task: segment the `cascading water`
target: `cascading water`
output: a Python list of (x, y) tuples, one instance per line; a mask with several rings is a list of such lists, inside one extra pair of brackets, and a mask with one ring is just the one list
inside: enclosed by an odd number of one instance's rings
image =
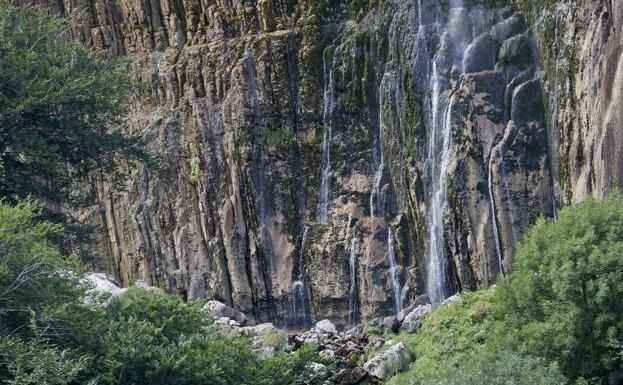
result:
[(559, 60), (560, 56), (560, 43), (558, 34), (559, 14), (558, 7), (554, 12), (554, 39), (555, 51), (553, 87), (549, 99), (550, 121), (550, 164), (552, 177), (551, 194), (553, 217), (557, 219), (557, 191), (559, 191), (558, 180), (558, 158), (559, 138), (558, 123), (560, 96), (560, 87), (559, 72), (560, 64)]
[(396, 264), (391, 227), (388, 227), (387, 241), (388, 253), (388, 258), (390, 266), (390, 276), (392, 284), (393, 293), (394, 301), (394, 306), (396, 314), (400, 312), (403, 308), (400, 283), (399, 283), (396, 270)]
[(383, 108), (382, 87), (386, 74), (384, 74), (380, 83), (378, 95), (379, 102), (378, 113), (378, 129), (375, 148), (377, 152), (379, 161), (375, 175), (373, 189), (370, 195), (370, 217), (380, 217), (384, 214), (382, 213), (381, 192), (381, 186), (384, 167), (383, 142), (383, 137), (384, 125), (382, 109)]
[(306, 293), (304, 281), (304, 257), (305, 247), (308, 236), (308, 228), (306, 227), (303, 232), (301, 240), (301, 244), (298, 256), (296, 267), (298, 271), (297, 276), (292, 285), (292, 296), (293, 312), (292, 317), (293, 323), (297, 326), (308, 327), (308, 316), (306, 304)]
[(494, 150), (492, 150), (489, 157), (488, 170), (488, 191), (491, 211), (491, 215), (493, 231), (494, 242), (497, 260), (498, 260), (498, 265), (499, 273), (503, 275), (503, 259), (501, 247), (499, 231), (496, 212), (496, 208), (493, 190), (493, 179), (492, 168), (493, 162)]
[(324, 85), (323, 102), (323, 123), (324, 129), (322, 149), (322, 171), (319, 202), (317, 208), (317, 220), (321, 223), (325, 223), (328, 215), (329, 187), (330, 165), (330, 143), (332, 139), (332, 131), (333, 113), (335, 106), (334, 77), (333, 73), (337, 58), (337, 56), (334, 52), (331, 66), (327, 77), (326, 58), (323, 52), (323, 81)]
[[(349, 307), (348, 320), (350, 325), (356, 324), (359, 320), (359, 313), (357, 303), (357, 294), (356, 277), (357, 273), (356, 258), (356, 229), (354, 225), (351, 230), (350, 246), (349, 267), (350, 271), (349, 300)], [(350, 225), (350, 219), (349, 222)]]
[(462, 75), (464, 56), (475, 31), (473, 26), (469, 31), (464, 28), (469, 16), (464, 8), (461, 0), (451, 0), (448, 12), (447, 24), (444, 28), (439, 12), (432, 30), (440, 39), (432, 59), (432, 69), (430, 77), (430, 101), (428, 113), (428, 143), (426, 163), (428, 199), (427, 206), (427, 214), (429, 241), (427, 264), (427, 292), (433, 304), (439, 304), (447, 297), (446, 263), (444, 253), (444, 231), (443, 218), (447, 199), (446, 192), (451, 150), (452, 114), (455, 101), (451, 89), (450, 73), (452, 77)]
[[(256, 213), (259, 227), (258, 236), (262, 249), (266, 252), (268, 245), (267, 239), (269, 239), (268, 230), (266, 226), (267, 219), (266, 204), (264, 188), (264, 170), (265, 168), (262, 147), (256, 143), (254, 151), (254, 163), (257, 168), (257, 172), (255, 172), (253, 177), (254, 187), (255, 203), (257, 207)], [(255, 132), (256, 138), (260, 136), (261, 130), (262, 118), (258, 95), (254, 65), (252, 56), (249, 54), (246, 60), (246, 65), (247, 75), (250, 87), (250, 92), (252, 100), (255, 125)], [(274, 266), (270, 257), (268, 260), (270, 271), (273, 272)]]
[[(449, 164), (451, 145), (451, 121), (453, 100), (451, 98), (445, 110), (444, 118), (441, 127), (442, 143), (441, 153), (434, 151), (429, 154), (432, 163), (429, 163), (430, 167), (435, 170), (432, 176), (431, 197), (429, 219), (429, 240), (430, 244), (429, 248), (428, 263), (427, 292), (433, 304), (438, 304), (446, 298), (446, 283), (444, 253), (443, 214), (446, 200), (447, 169)], [(433, 123), (432, 140), (436, 141), (438, 129), (436, 123)], [(436, 71), (433, 71), (434, 76)]]
[[(263, 149), (259, 143), (254, 143), (253, 158), (252, 189), (254, 197), (255, 213), (258, 226), (257, 236), (259, 253), (262, 258), (261, 261), (260, 271), (265, 285), (265, 293), (267, 301), (268, 317), (273, 318), (272, 312), (274, 311), (272, 292), (272, 283), (276, 268), (274, 258), (273, 247), (269, 231), (267, 227), (268, 218), (265, 188), (266, 183), (265, 178), (265, 163)], [(251, 53), (247, 54), (245, 65), (248, 79), (253, 110), (253, 115), (255, 126), (255, 137), (259, 139), (261, 132), (263, 119), (260, 106), (254, 62)]]

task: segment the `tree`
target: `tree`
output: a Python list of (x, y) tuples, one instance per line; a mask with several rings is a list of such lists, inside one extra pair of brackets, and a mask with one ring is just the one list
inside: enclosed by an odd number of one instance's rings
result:
[(125, 106), (133, 88), (118, 61), (109, 60), (92, 53), (85, 47), (71, 40), (68, 24), (33, 6), (13, 6), (6, 0), (0, 0), (0, 196), (15, 201), (31, 195), (49, 204), (70, 203), (66, 200), (76, 183), (83, 180), (95, 170), (110, 172), (117, 170), (121, 161), (129, 159), (147, 159), (137, 138), (124, 135), (119, 127)]
[(623, 277), (623, 195), (615, 193), (599, 201), (590, 199), (576, 206), (562, 210), (557, 221), (541, 220), (531, 228), (516, 252), (515, 270), (510, 279), (500, 286), (498, 302), (507, 319), (511, 345), (524, 352), (531, 352), (558, 362), (563, 373), (578, 383), (613, 384), (623, 382)]
[(49, 237), (60, 230), (60, 226), (40, 220), (41, 208), (36, 204), (28, 200), (12, 206), (0, 200), (0, 328), (15, 335), (24, 335), (29, 333), (28, 324), (46, 319), (45, 314), (51, 312), (56, 308), (76, 303), (82, 294), (75, 277), (68, 269), (69, 263), (62, 258), (57, 248), (49, 242)]

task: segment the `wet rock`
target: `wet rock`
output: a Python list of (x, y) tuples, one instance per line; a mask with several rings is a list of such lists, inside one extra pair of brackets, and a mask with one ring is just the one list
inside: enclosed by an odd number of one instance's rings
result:
[(413, 359), (402, 342), (399, 342), (385, 351), (380, 353), (372, 358), (364, 364), (363, 368), (369, 375), (380, 378), (386, 378), (404, 370), (407, 369), (408, 365)]
[(495, 64), (499, 47), (499, 43), (495, 40), (491, 34), (487, 32), (477, 37), (466, 49), (463, 61), (464, 73), (478, 72), (493, 69)]
[(514, 15), (500, 22), (493, 27), (491, 33), (498, 43), (502, 43), (506, 40), (513, 36), (524, 32), (527, 28), (524, 17), (518, 15)]
[[(544, 20), (532, 26), (540, 52), (546, 52), (548, 95), (560, 108), (544, 137), (554, 162), (561, 153), (562, 188), (545, 189), (556, 184), (539, 167), (550, 162), (545, 151), (529, 138), (542, 136), (538, 128), (524, 126), (532, 118), (515, 108), (516, 127), (509, 123), (509, 108), (497, 102), (516, 68), (537, 64), (523, 18), (480, 5), (452, 11), (453, 22), (445, 38), (434, 25), (451, 17), (435, 0), (384, 2), (368, 14), (365, 6), (355, 20), (340, 9), (342, 2), (326, 2), (328, 9), (320, 13), (306, 3), (248, 2), (242, 14), (239, 1), (206, 7), (188, 6), (184, 1), (141, 2), (90, 0), (92, 10), (72, 28), (73, 36), (112, 56), (129, 55), (132, 75), (150, 86), (134, 100), (124, 121), (132, 133), (148, 138), (148, 147), (162, 156), (166, 169), (158, 173), (146, 166), (113, 185), (104, 175), (87, 188), (97, 203), (79, 216), (101, 231), (93, 254), (101, 256), (96, 263), (125, 286), (138, 279), (189, 298), (218, 298), (263, 323), (307, 325), (311, 308), (341, 328), (349, 322), (349, 311), (362, 320), (386, 316), (393, 309), (386, 254), (388, 225), (394, 233), (398, 278), (407, 300), (424, 291), (425, 271), (428, 203), (426, 150), (431, 126), (421, 100), (430, 100), (433, 57), (441, 87), (439, 121), (451, 94), (457, 100), (449, 118), (451, 130), (448, 171), (451, 180), (444, 229), (451, 290), (473, 290), (491, 285), (501, 271), (511, 272), (513, 247), (530, 224), (541, 215), (551, 215), (551, 195), (561, 195), (567, 203), (593, 194), (600, 195), (623, 183), (621, 92), (621, 31), (621, 0), (615, 0), (610, 9), (594, 1), (578, 5), (564, 0), (547, 9), (535, 8), (529, 19)], [(327, 222), (314, 218), (320, 189), (322, 141), (330, 126), (334, 135), (327, 143), (330, 155)], [(499, 268), (495, 252), (491, 207), (498, 210), (505, 268)], [(66, 16), (79, 7), (76, 0), (41, 0)], [(499, 54), (505, 71), (490, 71), (492, 55)], [(307, 272), (303, 288), (293, 284), (301, 271)], [(514, 104), (530, 109), (543, 97)], [(461, 74), (461, 66), (469, 72), (488, 68), (486, 75)], [(492, 179), (493, 204), (488, 200), (487, 181)], [(354, 274), (349, 269), (351, 243), (354, 250)], [(302, 248), (303, 229), (310, 229), (307, 244)], [(376, 58), (363, 67), (358, 65), (364, 56)], [(553, 45), (551, 27), (557, 26), (558, 41)], [(462, 48), (471, 44), (464, 67)], [(372, 219), (370, 201), (379, 209)], [(378, 103), (378, 111), (371, 114), (370, 103)], [(351, 296), (350, 276), (357, 288)], [(552, 163), (552, 174), (561, 168)], [(500, 50), (486, 48), (504, 44)]]
[(513, 93), (511, 112), (511, 118), (516, 125), (519, 126), (526, 124), (531, 121), (537, 121), (541, 120), (544, 112), (542, 104), (540, 82), (536, 79), (534, 79), (523, 83), (517, 87)]
[(531, 65), (535, 61), (532, 54), (533, 50), (531, 40), (525, 35), (517, 35), (505, 41), (502, 45), (499, 52), (499, 61), (502, 66), (516, 66), (520, 68), (525, 68)]

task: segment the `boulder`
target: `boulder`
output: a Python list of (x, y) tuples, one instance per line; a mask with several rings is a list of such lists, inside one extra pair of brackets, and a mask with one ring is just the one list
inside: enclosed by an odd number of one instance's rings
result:
[(479, 36), (466, 48), (463, 63), (464, 72), (467, 73), (479, 72), (493, 69), (495, 65), (497, 53), (499, 49), (499, 44), (490, 33), (484, 33)]
[(367, 326), (370, 327), (378, 327), (382, 326), (382, 318), (376, 318), (372, 319), (367, 322)]
[(242, 325), (246, 324), (248, 320), (245, 314), (216, 300), (210, 300), (204, 305), (204, 309), (206, 309), (212, 313), (215, 318), (219, 318), (226, 317), (230, 319), (235, 320), (238, 324)]
[(102, 294), (110, 294), (112, 297), (120, 295), (126, 292), (128, 288), (122, 288), (121, 286), (114, 278), (103, 273), (91, 273), (86, 275), (82, 278), (81, 282), (87, 286), (85, 301), (88, 304), (95, 304), (97, 301), (97, 297)]
[(420, 330), (421, 324), (421, 318), (428, 314), (432, 309), (432, 305), (429, 304), (425, 305), (419, 306), (408, 314), (405, 318), (401, 326), (400, 331), (408, 333), (415, 333)]
[(526, 30), (527, 26), (523, 17), (518, 15), (514, 15), (506, 19), (493, 26), (491, 33), (495, 40), (501, 43), (513, 36), (522, 33)]
[(447, 298), (443, 301), (441, 305), (443, 305), (456, 302), (460, 300), (461, 298), (460, 292), (455, 294)]
[(412, 311), (418, 307), (423, 305), (430, 304), (430, 300), (427, 294), (423, 294), (419, 296), (409, 305), (409, 306), (400, 311), (397, 315), (397, 317), (398, 321), (402, 323), (407, 315), (412, 312)]
[(319, 321), (315, 324), (315, 329), (320, 332), (324, 333), (333, 334), (337, 334), (337, 330), (335, 325), (330, 321), (326, 319)]
[(350, 385), (357, 384), (361, 383), (366, 376), (366, 372), (360, 367), (345, 367), (338, 370), (330, 379), (330, 384), (343, 385)]
[(388, 316), (383, 318), (382, 324), (385, 329), (393, 332), (397, 332), (399, 330), (400, 326), (400, 322), (396, 316)]
[(322, 364), (313, 362), (308, 365), (309, 370), (315, 375), (319, 377), (323, 377), (327, 375), (328, 371), (326, 366)]
[(271, 357), (275, 355), (275, 353), (287, 347), (287, 335), (284, 331), (277, 328), (271, 323), (265, 323), (256, 326), (243, 328), (243, 334), (252, 337), (251, 344), (256, 354), (261, 357)]
[(533, 55), (533, 50), (531, 40), (527, 36), (522, 34), (513, 37), (505, 41), (502, 45), (499, 51), (499, 63), (505, 67), (513, 65), (522, 68), (526, 68), (534, 62)]
[(363, 365), (365, 372), (372, 376), (384, 379), (402, 371), (406, 369), (412, 360), (411, 354), (407, 350), (405, 346), (401, 341), (391, 347), (387, 350), (375, 356)]
[(134, 284), (135, 288), (145, 290), (151, 290), (155, 288), (151, 286), (146, 282), (142, 280), (136, 280)]

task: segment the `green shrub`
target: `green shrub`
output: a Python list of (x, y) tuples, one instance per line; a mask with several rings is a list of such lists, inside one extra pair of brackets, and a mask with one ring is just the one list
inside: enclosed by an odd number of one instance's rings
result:
[(270, 148), (271, 147), (279, 147), (289, 143), (292, 138), (292, 134), (286, 129), (274, 130), (266, 129), (262, 129), (259, 134), (259, 142), (262, 146)]
[[(502, 352), (473, 354), (455, 366), (447, 364), (441, 370), (431, 377), (421, 379), (421, 383), (429, 385), (566, 385), (566, 379), (560, 372), (555, 364), (547, 364), (544, 360), (532, 357), (523, 356), (507, 351)], [(398, 382), (396, 384), (409, 384), (414, 382)]]

